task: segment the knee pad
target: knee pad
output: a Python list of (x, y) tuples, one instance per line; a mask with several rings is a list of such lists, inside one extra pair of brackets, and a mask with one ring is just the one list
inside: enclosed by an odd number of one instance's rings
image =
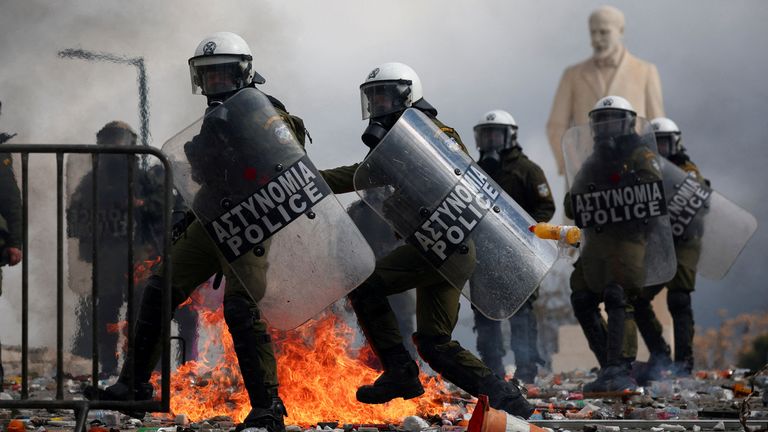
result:
[(260, 313), (255, 304), (251, 300), (241, 296), (235, 295), (233, 296), (226, 296), (224, 300), (224, 315), (225, 321), (231, 333), (240, 333), (248, 331), (256, 330), (257, 326), (260, 321)]
[(617, 284), (609, 284), (604, 291), (604, 301), (606, 310), (615, 309), (624, 309), (626, 305), (625, 301), (624, 290), (622, 286)]
[(668, 291), (667, 296), (667, 304), (669, 309), (671, 313), (678, 313), (691, 311), (691, 298), (689, 292), (679, 291)]

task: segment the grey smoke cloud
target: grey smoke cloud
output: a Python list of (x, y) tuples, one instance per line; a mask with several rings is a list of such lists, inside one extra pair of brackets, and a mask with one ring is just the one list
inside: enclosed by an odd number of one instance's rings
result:
[[(562, 69), (591, 55), (586, 24), (589, 13), (603, 2), (591, 1), (510, 2), (501, 0), (468, 2), (399, 0), (380, 3), (349, 1), (231, 1), (225, 2), (88, 0), (65, 2), (0, 0), (0, 59), (0, 98), (5, 104), (0, 129), (19, 133), (14, 143), (91, 143), (100, 127), (117, 118), (138, 128), (136, 77), (133, 67), (58, 58), (56, 52), (70, 47), (145, 58), (149, 80), (152, 145), (157, 146), (200, 117), (205, 99), (191, 94), (187, 63), (198, 41), (208, 33), (225, 30), (241, 34), (254, 50), (254, 66), (268, 80), (263, 90), (281, 99), (292, 112), (304, 118), (315, 142), (307, 150), (318, 166), (324, 168), (361, 161), (367, 151), (358, 138), (365, 125), (360, 119), (359, 84), (376, 63), (399, 61), (409, 64), (421, 75), (426, 99), (438, 108), (442, 120), (457, 129), (468, 145), (472, 146), (472, 127), (483, 113), (496, 107), (510, 111), (519, 123), (521, 142), (529, 156), (544, 167), (560, 204), (564, 191), (545, 138), (544, 127)], [(679, 124), (692, 157), (719, 192), (752, 212), (761, 223), (768, 222), (768, 207), (761, 189), (768, 181), (766, 148), (768, 87), (765, 83), (768, 3), (758, 1), (720, 2), (709, 0), (682, 2), (651, 0), (644, 2), (614, 1), (627, 17), (625, 44), (633, 53), (659, 66), (667, 114)], [(768, 298), (762, 294), (766, 272), (762, 256), (768, 245), (768, 233), (761, 227), (727, 277), (720, 282), (700, 279), (694, 302), (697, 324), (710, 326), (718, 324), (717, 309), (726, 308), (732, 313), (767, 310)], [(0, 327), (6, 329), (14, 322), (19, 270), (6, 271), (4, 295), (0, 300)], [(33, 195), (52, 202), (51, 162), (37, 161)], [(51, 241), (47, 218), (41, 214), (33, 216), (38, 244)], [(31, 269), (53, 261), (47, 248), (29, 254)], [(54, 278), (41, 270), (35, 280), (52, 294)], [(37, 306), (37, 317), (52, 317), (52, 307)], [(2, 333), (3, 339), (13, 343), (15, 336)]]

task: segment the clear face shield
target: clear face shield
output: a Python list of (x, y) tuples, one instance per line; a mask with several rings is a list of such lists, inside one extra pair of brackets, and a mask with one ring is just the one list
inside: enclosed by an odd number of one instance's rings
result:
[(516, 136), (516, 132), (513, 127), (506, 125), (499, 125), (489, 124), (487, 125), (479, 125), (474, 128), (475, 141), (479, 152), (483, 153), (500, 152), (511, 147)]
[(480, 156), (478, 163), (487, 173), (492, 174), (496, 172), (501, 166), (501, 151), (511, 148), (516, 134), (515, 129), (509, 125), (485, 124), (474, 127), (475, 140)]
[(198, 94), (202, 94), (208, 96), (231, 92), (244, 87), (243, 77), (240, 62), (236, 60), (222, 63), (220, 58), (217, 63), (211, 63), (212, 60), (217, 60), (213, 57), (203, 58), (197, 59), (191, 59), (189, 63), (193, 89), (193, 93)]
[(605, 109), (603, 110), (593, 111), (590, 115), (590, 125), (592, 130), (593, 136), (596, 140), (607, 139), (631, 134), (635, 126), (635, 115), (629, 111), (612, 109)]
[(376, 81), (362, 84), (360, 87), (361, 99), (362, 119), (374, 118), (401, 111), (403, 111), (412, 105), (412, 98), (411, 81), (407, 80), (399, 80), (397, 81)]
[(674, 155), (679, 152), (679, 141), (680, 137), (679, 134), (673, 133), (656, 133), (655, 136), (658, 148), (658, 153), (664, 157), (669, 157)]
[(111, 128), (100, 132), (97, 136), (97, 144), (103, 145), (132, 146), (136, 144), (137, 136), (130, 131), (120, 128)]

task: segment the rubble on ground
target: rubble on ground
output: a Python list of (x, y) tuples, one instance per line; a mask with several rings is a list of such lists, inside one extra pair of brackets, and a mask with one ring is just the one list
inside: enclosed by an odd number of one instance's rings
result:
[[(735, 424), (744, 405), (747, 420), (756, 421), (757, 428), (768, 426), (768, 376), (751, 377), (746, 370), (700, 371), (690, 377), (670, 378), (653, 382), (632, 392), (595, 394), (582, 393), (582, 385), (597, 378), (594, 372), (578, 371), (537, 376), (535, 383), (525, 386), (529, 399), (537, 408), (530, 422), (554, 425), (557, 430), (582, 430), (588, 432), (616, 432), (616, 428), (662, 432), (721, 430)], [(365, 432), (402, 431), (465, 432), (474, 403), (467, 395), (457, 392), (451, 403), (455, 405), (442, 416), (419, 417), (417, 412), (388, 424), (340, 424), (332, 419), (319, 419), (313, 425), (288, 425), (287, 432), (301, 432), (310, 430), (332, 432)], [(93, 432), (110, 432), (132, 430), (140, 432), (228, 432), (234, 428), (236, 421), (228, 416), (218, 416), (195, 422), (190, 420), (185, 413), (153, 414), (140, 421), (113, 411), (93, 410), (88, 413), (87, 429)], [(6, 431), (12, 419), (20, 420), (26, 431), (37, 432), (71, 430), (75, 427), (74, 412), (67, 410), (0, 410), (0, 430)], [(54, 400), (56, 392), (56, 381), (54, 377), (37, 376), (29, 380), (30, 399)], [(82, 390), (90, 383), (90, 376), (66, 377), (64, 381), (64, 399), (83, 400)], [(21, 387), (19, 376), (6, 376), (0, 400), (19, 400)], [(723, 420), (720, 424), (711, 421), (707, 428), (697, 424), (709, 419)], [(116, 377), (100, 380), (101, 387), (114, 383)]]

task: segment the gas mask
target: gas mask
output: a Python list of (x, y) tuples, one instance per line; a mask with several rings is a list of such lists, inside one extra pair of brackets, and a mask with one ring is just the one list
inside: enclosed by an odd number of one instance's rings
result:
[(492, 175), (496, 173), (501, 167), (501, 156), (498, 151), (494, 150), (489, 151), (481, 152), (480, 157), (478, 164), (485, 172)]
[(383, 116), (369, 119), (369, 123), (361, 137), (362, 140), (365, 145), (372, 149), (382, 140), (387, 133), (394, 125), (401, 114), (401, 111)]

